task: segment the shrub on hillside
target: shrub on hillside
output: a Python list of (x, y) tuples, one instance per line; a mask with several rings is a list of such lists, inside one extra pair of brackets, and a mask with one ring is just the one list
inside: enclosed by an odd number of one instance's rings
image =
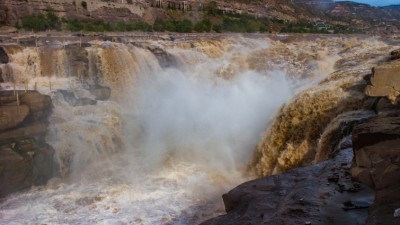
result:
[(61, 23), (59, 19), (52, 8), (49, 8), (45, 11), (47, 11), (46, 15), (44, 15), (40, 13), (36, 15), (32, 16), (28, 16), (22, 19), (22, 22), (21, 27), (26, 30), (42, 31), (50, 29), (60, 30), (61, 28)]

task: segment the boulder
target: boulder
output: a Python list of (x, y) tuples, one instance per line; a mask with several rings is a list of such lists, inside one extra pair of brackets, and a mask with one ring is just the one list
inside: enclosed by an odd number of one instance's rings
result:
[(29, 107), (26, 105), (16, 105), (12, 106), (0, 106), (0, 131), (8, 130), (9, 129), (14, 128), (20, 125), (30, 113)]
[(175, 57), (171, 54), (167, 52), (161, 48), (160, 47), (148, 46), (147, 48), (152, 52), (157, 59), (159, 63), (159, 65), (163, 68), (172, 67), (177, 65), (177, 61)]
[(31, 124), (30, 124), (23, 127), (6, 131), (2, 132), (0, 132), (0, 142), (5, 141), (7, 141), (11, 139), (25, 138), (34, 137), (44, 136), (47, 130), (47, 128), (46, 124), (38, 122), (35, 123)]
[(51, 111), (52, 105), (50, 97), (41, 94), (35, 91), (23, 92), (18, 92), (19, 99), (16, 94), (15, 96), (13, 91), (1, 91), (0, 94), (0, 199), (8, 194), (36, 185), (43, 184), (52, 177), (55, 171), (54, 156), (54, 150), (44, 142), (47, 129), (47, 118)]
[(71, 106), (78, 106), (93, 105), (97, 104), (97, 101), (89, 98), (83, 97), (78, 99), (72, 91), (64, 90), (60, 90), (57, 92), (61, 93), (61, 94), (66, 102)]
[(227, 214), (219, 216), (204, 222), (203, 225), (270, 224), (276, 225), (291, 224), (306, 224), (306, 220), (312, 224), (339, 224), (343, 225), (358, 224), (364, 224), (368, 214), (368, 207), (372, 204), (373, 198), (373, 191), (367, 187), (354, 182), (350, 178), (348, 171), (352, 157), (352, 149), (346, 149), (339, 152), (334, 159), (328, 160), (320, 163), (305, 167), (297, 168), (281, 174), (250, 181), (240, 185), (222, 196)]
[(90, 88), (90, 90), (91, 94), (95, 96), (96, 100), (102, 100), (100, 101), (108, 100), (110, 98), (111, 94), (111, 88), (107, 87), (97, 86), (96, 87)]
[(371, 208), (368, 220), (367, 225), (379, 224), (383, 225), (396, 224), (400, 224), (400, 218), (394, 218), (393, 215), (394, 210), (400, 207), (400, 115), (400, 111), (391, 111), (378, 115), (355, 127), (352, 138), (353, 139), (354, 155), (351, 171), (353, 179), (375, 189), (375, 201)]
[(32, 164), (32, 158), (22, 156), (12, 149), (12, 147), (16, 143), (12, 143), (8, 146), (4, 145), (0, 146), (0, 181), (0, 198), (10, 193), (29, 187), (33, 183), (34, 177), (32, 169), (30, 165)]
[(375, 107), (375, 111), (378, 113), (381, 113), (396, 110), (400, 110), (400, 103), (399, 105), (397, 100), (396, 104), (392, 104), (389, 99), (382, 97), (384, 98), (381, 98), (377, 99)]
[(10, 193), (18, 191), (29, 187), (33, 185), (38, 185), (43, 184), (53, 176), (54, 168), (54, 151), (50, 146), (28, 137), (27, 139), (21, 139), (4, 143), (0, 147), (0, 198), (5, 196)]
[(29, 91), (25, 93), (20, 92), (20, 99), (21, 103), (28, 105), (31, 112), (30, 116), (31, 120), (39, 120), (47, 118), (47, 116), (51, 113), (52, 105), (51, 99), (50, 96), (40, 94), (39, 92), (35, 91)]
[(389, 140), (400, 139), (400, 110), (396, 113), (381, 115), (376, 116), (359, 125), (355, 127), (352, 134), (353, 144), (355, 156), (357, 158), (358, 153), (366, 147), (369, 147)]
[(391, 52), (391, 60), (395, 60), (400, 59), (400, 49), (398, 49)]
[(97, 101), (89, 98), (85, 98), (85, 97), (83, 98), (78, 98), (76, 101), (74, 106), (81, 106), (92, 105), (96, 105), (97, 103)]
[(400, 94), (400, 60), (393, 60), (395, 61), (388, 62), (378, 66), (374, 67), (372, 71), (373, 73), (370, 81), (371, 83), (365, 90), (365, 95), (373, 97), (382, 97), (384, 96), (390, 99), (392, 103), (396, 103), (397, 98)]

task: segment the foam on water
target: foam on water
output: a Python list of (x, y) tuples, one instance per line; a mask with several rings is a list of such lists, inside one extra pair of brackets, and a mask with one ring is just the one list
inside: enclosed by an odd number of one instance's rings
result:
[[(104, 84), (112, 87), (113, 97), (94, 106), (69, 106), (57, 89), (69, 89), (79, 96), (90, 97), (90, 93), (79, 82), (81, 78), (67, 75), (71, 68), (63, 67), (59, 62), (70, 62), (61, 49), (51, 53), (60, 57), (52, 66), (41, 67), (42, 63), (28, 64), (29, 59), (44, 60), (46, 54), (28, 49), (11, 56), (15, 77), (9, 82), (27, 79), (27, 71), (31, 71), (30, 84), (40, 83), (38, 90), (50, 94), (55, 108), (50, 118), (49, 133), (46, 141), (54, 147), (60, 167), (60, 178), (53, 179), (46, 186), (36, 187), (24, 192), (13, 194), (0, 203), (0, 224), (193, 224), (222, 213), (224, 209), (221, 199), (223, 193), (251, 177), (246, 171), (262, 132), (266, 129), (280, 106), (298, 91), (314, 82), (300, 79), (308, 71), (319, 79), (332, 69), (338, 53), (326, 54), (336, 44), (321, 40), (321, 45), (303, 42), (311, 68), (302, 64), (301, 50), (296, 43), (284, 44), (266, 39), (247, 39), (238, 37), (212, 41), (196, 41), (187, 47), (186, 43), (172, 47), (162, 42), (156, 43), (177, 59), (177, 67), (160, 69), (155, 57), (146, 49), (127, 45), (110, 43), (106, 45), (88, 47), (89, 78), (101, 73)], [(52, 82), (52, 90), (43, 84)], [(280, 70), (284, 67), (289, 68), (286, 74)]]

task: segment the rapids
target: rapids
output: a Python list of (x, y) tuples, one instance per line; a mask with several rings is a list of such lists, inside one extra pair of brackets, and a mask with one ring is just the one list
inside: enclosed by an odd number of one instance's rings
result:
[[(49, 120), (49, 130), (46, 140), (56, 151), (56, 160), (60, 168), (58, 176), (44, 185), (11, 195), (0, 201), (0, 224), (195, 224), (224, 212), (221, 195), (238, 184), (255, 177), (256, 173), (248, 170), (249, 165), (260, 174), (270, 174), (274, 169), (278, 171), (298, 165), (311, 148), (317, 145), (319, 130), (311, 135), (299, 136), (299, 130), (291, 132), (279, 125), (279, 121), (305, 124), (307, 120), (302, 112), (300, 118), (294, 119), (292, 115), (300, 109), (308, 113), (308, 106), (320, 101), (319, 96), (302, 98), (303, 92), (311, 96), (319, 90), (336, 90), (344, 83), (329, 83), (329, 87), (315, 85), (337, 69), (335, 63), (358, 54), (368, 45), (369, 50), (388, 48), (383, 42), (349, 37), (323, 36), (300, 37), (292, 36), (265, 36), (245, 37), (237, 35), (212, 37), (185, 38), (138, 41), (126, 38), (123, 44), (93, 40), (81, 48), (74, 42), (64, 46), (50, 44), (39, 48), (10, 46), (5, 47), (11, 62), (0, 67), (6, 82), (1, 84), (1, 89), (36, 89), (51, 96), (54, 106), (53, 113)], [(68, 90), (78, 97), (93, 98), (88, 88), (97, 85), (111, 87), (111, 98), (93, 105), (73, 106), (68, 103), (60, 90)], [(294, 112), (287, 116), (280, 114), (273, 120), (279, 109), (297, 93), (301, 93), (280, 110)], [(281, 166), (282, 158), (291, 156), (299, 162)], [(290, 143), (284, 139), (286, 134), (297, 140)], [(284, 147), (270, 147), (272, 143), (286, 143)], [(338, 92), (335, 99), (339, 102), (345, 92)], [(336, 106), (322, 102), (319, 108)], [(296, 144), (300, 145), (300, 153), (293, 153)], [(334, 116), (322, 117), (325, 122)], [(257, 160), (252, 159), (257, 145), (256, 156)], [(318, 112), (309, 117), (319, 116)]]

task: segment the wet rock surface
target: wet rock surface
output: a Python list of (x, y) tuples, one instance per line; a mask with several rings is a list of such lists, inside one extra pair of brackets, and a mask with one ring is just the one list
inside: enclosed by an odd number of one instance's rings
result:
[[(371, 80), (372, 86), (368, 86), (365, 91), (367, 95), (374, 96), (387, 96), (375, 99), (374, 109), (377, 115), (371, 118), (354, 128), (352, 135), (354, 154), (351, 170), (351, 174), (354, 179), (374, 189), (375, 191), (375, 200), (369, 211), (367, 225), (385, 225), (400, 224), (400, 218), (395, 216), (395, 210), (400, 208), (400, 108), (398, 100), (400, 81), (399, 77), (400, 73), (400, 50), (391, 51), (391, 60), (395, 60), (374, 68)], [(381, 92), (380, 94), (374, 95), (373, 93)]]
[(89, 89), (91, 93), (91, 94), (95, 96), (96, 100), (104, 101), (109, 99), (111, 95), (111, 88), (107, 87), (105, 87), (98, 85), (99, 86), (92, 87)]
[(89, 98), (83, 97), (76, 97), (74, 93), (72, 91), (64, 90), (58, 90), (58, 91), (63, 97), (66, 102), (71, 106), (79, 106), (92, 105), (96, 105), (97, 103), (97, 101)]
[(5, 48), (0, 47), (0, 64), (5, 64), (9, 62), (9, 58), (7, 54), (4, 49)]
[(174, 58), (175, 57), (161, 48), (152, 46), (148, 46), (147, 49), (151, 51), (156, 57), (159, 63), (162, 68), (172, 67), (177, 65), (177, 60)]
[(297, 168), (280, 175), (266, 177), (248, 182), (241, 185), (232, 190), (223, 196), (223, 198), (227, 214), (214, 218), (203, 223), (203, 225), (234, 224), (272, 224), (276, 225), (285, 224), (332, 224), (364, 224), (367, 217), (369, 207), (373, 201), (373, 194), (372, 190), (365, 186), (351, 180), (349, 171), (352, 157), (352, 152), (349, 148), (340, 151), (334, 159), (325, 161), (317, 164), (301, 168)]
[(371, 208), (367, 224), (400, 224), (400, 218), (396, 218), (392, 215), (396, 209), (400, 207), (400, 115), (400, 110), (383, 112), (375, 117), (356, 127), (353, 132), (354, 152), (355, 156), (353, 162), (351, 172), (353, 177), (360, 182), (375, 189), (375, 202)]
[(10, 193), (15, 192), (34, 185), (43, 184), (53, 176), (54, 167), (53, 158), (54, 150), (46, 143), (44, 139), (47, 129), (47, 117), (51, 112), (52, 104), (49, 96), (41, 95), (39, 92), (31, 91), (26, 92), (18, 91), (18, 98), (13, 91), (0, 91), (0, 113), (1, 117), (0, 130), (0, 198), (5, 196)]
[(391, 60), (393, 60), (400, 59), (400, 49), (398, 49), (391, 52)]

